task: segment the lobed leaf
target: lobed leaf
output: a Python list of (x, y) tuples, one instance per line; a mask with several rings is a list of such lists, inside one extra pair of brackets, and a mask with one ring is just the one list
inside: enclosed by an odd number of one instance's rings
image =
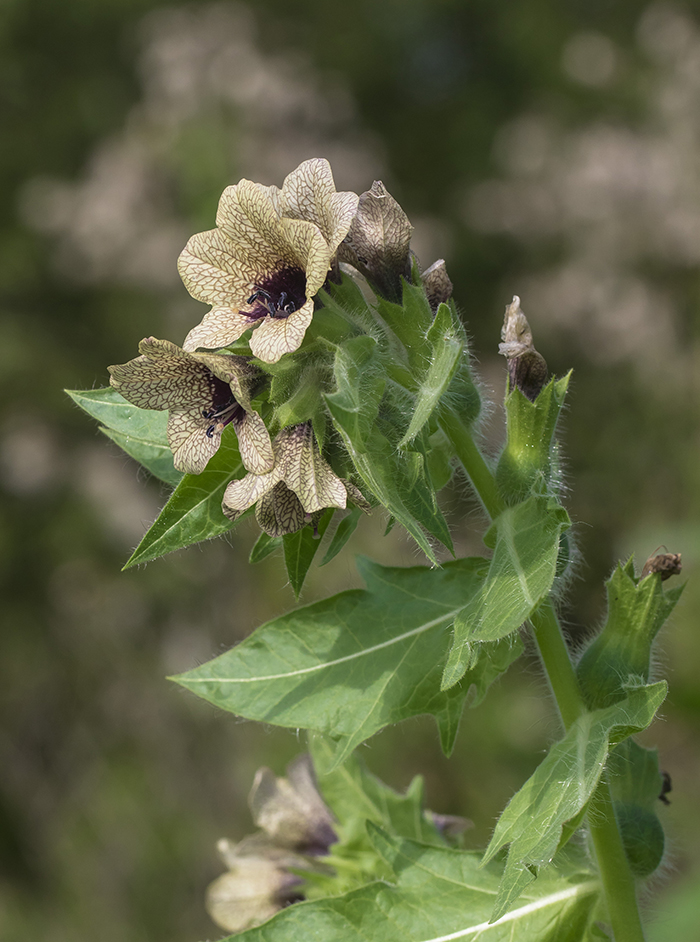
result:
[(370, 822), (368, 828), (373, 844), (394, 872), (394, 882), (376, 881), (342, 896), (296, 904), (283, 910), (264, 925), (232, 937), (237, 942), (296, 942), (300, 939), (316, 939), (328, 942), (441, 942), (460, 939), (486, 942), (578, 942), (584, 938), (601, 893), (599, 884), (581, 860), (563, 861), (559, 872), (552, 872), (528, 890), (521, 905), (494, 924), (489, 924), (489, 915), (498, 885), (500, 868), (493, 867), (481, 869), (477, 853), (436, 847), (390, 836)]
[(487, 578), (479, 591), (455, 618), (453, 643), (443, 677), (442, 688), (447, 689), (459, 680), (469, 666), (474, 642), (495, 641), (517, 631), (549, 593), (555, 577), (560, 535), (570, 524), (566, 511), (552, 499), (545, 496), (532, 496), (522, 503), (507, 509), (494, 521), (484, 538), (485, 543), (494, 549)]
[(368, 589), (348, 591), (282, 616), (258, 628), (247, 640), (210, 662), (172, 679), (218, 707), (245, 717), (290, 728), (306, 728), (326, 734), (337, 742), (335, 760), (338, 764), (359, 744), (384, 726), (425, 712), (434, 716), (439, 728), (444, 751), (451, 752), (468, 689), (475, 685), (478, 699), (483, 696), (490, 682), (519, 655), (521, 648), (509, 640), (482, 646), (472, 668), (461, 683), (445, 693), (438, 688), (449, 641), (449, 629), (456, 614), (480, 588), (485, 574), (485, 562), (478, 557), (450, 562), (442, 568), (386, 568), (361, 558), (357, 563)]
[(667, 687), (665, 681), (650, 685), (630, 689), (625, 700), (605, 709), (584, 714), (571, 726), (563, 740), (553, 746), (536, 771), (511, 800), (500, 817), (484, 856), (484, 863), (488, 863), (502, 846), (510, 844), (506, 866), (491, 918), (496, 921), (508, 910), (523, 891), (553, 859), (560, 841), (564, 824), (579, 814), (591, 797), (600, 779), (612, 746), (648, 726), (666, 695)]

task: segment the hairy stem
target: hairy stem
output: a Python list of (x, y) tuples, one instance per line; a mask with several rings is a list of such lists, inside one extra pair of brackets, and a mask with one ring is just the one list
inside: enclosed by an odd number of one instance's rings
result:
[[(645, 942), (636, 895), (635, 883), (626, 857), (614, 811), (607, 781), (601, 781), (591, 799), (588, 822), (598, 864), (609, 916), (616, 942)], [(585, 710), (575, 672), (551, 598), (544, 602), (532, 616), (531, 622), (543, 665), (564, 725), (567, 730)], [(444, 408), (440, 415), (440, 425), (448, 437), (474, 488), (490, 517), (495, 518), (504, 508), (494, 477), (468, 430), (453, 411)]]
[(610, 792), (607, 781), (603, 780), (599, 784), (591, 800), (587, 819), (604, 889), (610, 922), (612, 926), (615, 942), (644, 942), (645, 937), (638, 906), (634, 877), (630, 870), (615, 816)]
[(496, 517), (506, 508), (498, 491), (493, 474), (476, 444), (469, 429), (462, 422), (452, 409), (445, 407), (440, 410), (439, 422), (441, 427), (455, 449), (455, 453), (467, 474), (474, 489), (491, 519)]

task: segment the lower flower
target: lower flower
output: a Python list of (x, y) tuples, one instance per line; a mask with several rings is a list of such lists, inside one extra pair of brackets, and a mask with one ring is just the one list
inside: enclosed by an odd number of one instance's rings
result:
[(226, 488), (222, 505), (224, 514), (234, 520), (251, 506), (256, 505), (256, 518), (263, 531), (274, 537), (295, 532), (313, 520), (315, 515), (329, 507), (346, 508), (348, 496), (356, 503), (363, 499), (356, 488), (337, 477), (321, 456), (310, 423), (303, 424), (283, 429), (273, 441), (274, 467), (266, 473), (250, 473), (240, 480), (232, 481)]

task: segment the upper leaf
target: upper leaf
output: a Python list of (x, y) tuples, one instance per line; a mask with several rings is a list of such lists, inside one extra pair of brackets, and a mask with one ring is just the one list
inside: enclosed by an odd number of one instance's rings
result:
[(81, 391), (65, 390), (76, 404), (103, 425), (102, 431), (155, 476), (166, 483), (175, 486), (184, 476), (174, 468), (172, 455), (167, 438), (167, 413), (139, 408), (128, 402), (112, 387)]
[(546, 867), (552, 860), (559, 844), (564, 824), (576, 816), (586, 805), (598, 784), (611, 747), (633, 733), (645, 728), (650, 724), (667, 691), (666, 682), (630, 689), (626, 699), (611, 707), (582, 715), (570, 728), (563, 740), (553, 746), (537, 770), (510, 801), (499, 820), (484, 857), (487, 863), (503, 845), (510, 843), (507, 863), (491, 919), (499, 919), (535, 878), (537, 868)]
[(560, 533), (571, 524), (566, 511), (553, 500), (544, 496), (533, 496), (524, 502), (506, 510), (498, 516), (484, 537), (486, 544), (494, 548), (488, 575), (480, 590), (455, 618), (454, 639), (443, 679), (443, 690), (459, 680), (469, 665), (475, 642), (494, 641), (513, 633), (526, 621), (549, 592), (555, 577)]
[(335, 762), (340, 762), (357, 745), (388, 724), (423, 713), (433, 714), (438, 724), (444, 751), (451, 751), (467, 692), (474, 683), (479, 698), (493, 679), (521, 652), (507, 640), (495, 645), (484, 645), (469, 674), (449, 691), (440, 693), (439, 685), (449, 640), (449, 628), (455, 615), (479, 589), (484, 577), (484, 560), (472, 558), (447, 563), (443, 568), (385, 568), (364, 559), (357, 561), (368, 589), (348, 591), (292, 612), (258, 628), (247, 640), (210, 662), (172, 679), (220, 707), (248, 718), (291, 728), (309, 728), (329, 735), (338, 742)]
[(395, 883), (376, 881), (344, 895), (289, 906), (264, 925), (235, 936), (236, 942), (296, 942), (300, 939), (322, 939), (328, 942), (446, 942), (453, 939), (476, 940), (482, 942), (550, 942), (579, 942), (584, 937), (594, 908), (600, 897), (600, 887), (584, 864), (577, 861), (562, 864), (561, 872), (548, 874), (528, 890), (521, 906), (492, 926), (488, 921), (499, 878), (499, 868), (480, 869), (478, 855), (470, 852), (446, 849), (392, 837), (370, 823), (368, 827), (375, 846), (395, 874)]
[(218, 536), (232, 528), (234, 523), (225, 516), (221, 509), (223, 494), (230, 480), (244, 472), (235, 434), (228, 427), (222, 436), (220, 448), (210, 460), (205, 470), (197, 475), (185, 475), (156, 519), (126, 564), (124, 568), (149, 561), (194, 543)]

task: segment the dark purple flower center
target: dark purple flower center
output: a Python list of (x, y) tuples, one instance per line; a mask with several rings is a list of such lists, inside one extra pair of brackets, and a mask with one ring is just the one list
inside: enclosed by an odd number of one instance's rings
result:
[(268, 316), (282, 320), (301, 308), (306, 300), (306, 277), (304, 272), (297, 268), (285, 268), (274, 273), (255, 285), (255, 289), (246, 302), (253, 306), (250, 312), (244, 312), (253, 319), (257, 319)]
[(207, 437), (212, 438), (215, 433), (220, 434), (226, 425), (233, 421), (239, 421), (245, 416), (245, 411), (235, 398), (229, 384), (221, 380), (213, 374), (209, 374), (209, 381), (212, 397), (212, 404), (210, 408), (202, 411), (203, 418), (213, 421), (206, 431)]

